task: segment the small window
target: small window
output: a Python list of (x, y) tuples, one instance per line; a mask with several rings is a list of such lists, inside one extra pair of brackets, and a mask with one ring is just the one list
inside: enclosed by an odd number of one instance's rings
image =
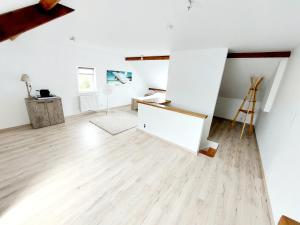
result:
[(79, 92), (81, 93), (94, 92), (97, 90), (96, 85), (96, 77), (95, 70), (94, 68), (82, 67), (78, 67), (77, 71), (78, 81)]

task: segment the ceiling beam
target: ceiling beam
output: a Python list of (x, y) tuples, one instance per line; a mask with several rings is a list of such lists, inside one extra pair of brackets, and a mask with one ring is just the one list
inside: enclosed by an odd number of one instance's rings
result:
[(283, 58), (290, 57), (291, 53), (290, 51), (284, 51), (280, 52), (250, 52), (232, 53), (228, 53), (227, 59), (228, 58)]
[(46, 11), (50, 10), (56, 6), (60, 0), (40, 0), (39, 4), (46, 10), (48, 10)]
[[(285, 58), (290, 57), (291, 53), (290, 51), (283, 51), (281, 52), (248, 52), (232, 53), (228, 53), (227, 58)], [(126, 57), (125, 60), (128, 61), (135, 61), (154, 60), (169, 60), (171, 56), (167, 55), (162, 55), (160, 56), (144, 56)]]
[(137, 61), (152, 60), (169, 60), (170, 58), (170, 56), (168, 55), (164, 55), (160, 56), (146, 56), (130, 57), (126, 57), (125, 60), (128, 61)]
[(14, 39), (20, 34), (37, 27), (48, 22), (60, 17), (68, 14), (74, 11), (74, 9), (58, 4), (52, 10), (46, 11), (44, 9), (39, 3), (34, 5), (28, 6), (23, 8), (6, 13), (0, 15), (0, 42), (4, 41), (8, 39)]

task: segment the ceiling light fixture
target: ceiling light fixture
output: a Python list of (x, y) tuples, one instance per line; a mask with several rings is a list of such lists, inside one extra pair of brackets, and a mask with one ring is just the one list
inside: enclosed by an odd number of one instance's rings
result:
[(172, 30), (174, 27), (172, 24), (167, 24), (167, 29)]
[(188, 6), (187, 7), (188, 11), (190, 11), (192, 7), (193, 3), (193, 0), (188, 0)]

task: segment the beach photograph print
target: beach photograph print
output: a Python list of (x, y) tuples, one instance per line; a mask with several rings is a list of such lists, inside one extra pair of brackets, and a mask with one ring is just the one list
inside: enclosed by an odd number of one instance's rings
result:
[(132, 72), (119, 71), (107, 70), (107, 84), (110, 85), (120, 85), (125, 84), (132, 81)]

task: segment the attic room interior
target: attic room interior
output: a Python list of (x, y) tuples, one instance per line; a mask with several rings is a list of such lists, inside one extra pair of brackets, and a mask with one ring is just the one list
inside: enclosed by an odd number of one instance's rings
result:
[(248, 1), (186, 0), (125, 0), (121, 1), (103, 0), (78, 1), (74, 0), (1, 0), (0, 10), (0, 225), (185, 225), (300, 225), (300, 173), (298, 140), (300, 132), (300, 58), (299, 1), (259, 0)]

